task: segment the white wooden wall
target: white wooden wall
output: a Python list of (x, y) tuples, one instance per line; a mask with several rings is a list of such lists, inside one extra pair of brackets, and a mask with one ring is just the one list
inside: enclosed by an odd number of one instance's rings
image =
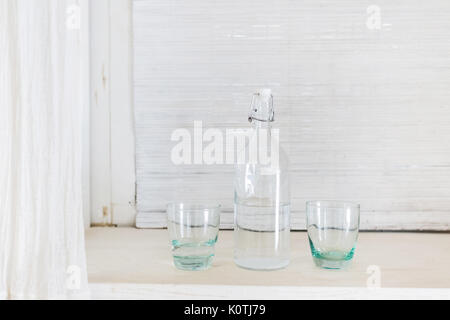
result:
[(344, 199), (362, 203), (363, 229), (450, 230), (450, 2), (446, 0), (363, 1), (359, 0), (246, 1), (234, 0), (133, 0), (134, 78), (137, 171), (137, 205), (140, 220), (156, 227), (163, 227), (165, 205), (171, 201), (190, 199), (222, 203), (224, 207), (223, 223), (227, 227), (231, 226), (233, 197), (232, 168), (228, 166), (174, 166), (170, 160), (171, 134), (175, 128), (192, 128), (194, 120), (203, 120), (205, 127), (246, 127), (247, 114), (252, 92), (261, 87), (270, 87), (275, 91), (277, 118), (282, 137), (291, 158), (293, 220), (295, 228), (304, 228), (304, 202), (313, 199)]

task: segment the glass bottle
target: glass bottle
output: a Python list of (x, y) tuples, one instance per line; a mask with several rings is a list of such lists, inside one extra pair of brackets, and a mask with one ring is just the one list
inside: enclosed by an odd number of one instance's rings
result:
[(238, 163), (236, 168), (235, 185), (235, 232), (234, 259), (236, 264), (241, 267), (254, 270), (274, 270), (288, 267), (290, 260), (290, 192), (287, 156), (279, 144), (279, 130), (273, 129), (272, 124), (274, 117), (273, 97), (270, 89), (264, 89), (254, 95), (248, 120), (254, 125), (244, 151), (247, 158), (244, 163)]

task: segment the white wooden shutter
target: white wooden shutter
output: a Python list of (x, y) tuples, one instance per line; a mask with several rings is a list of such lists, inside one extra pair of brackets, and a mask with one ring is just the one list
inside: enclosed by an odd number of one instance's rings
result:
[(362, 203), (362, 229), (409, 230), (449, 230), (450, 214), (450, 2), (446, 0), (415, 1), (377, 1), (374, 7), (371, 2), (355, 0), (254, 1), (148, 0), (135, 0), (133, 13), (134, 27), (134, 77), (135, 93), (138, 223), (142, 226), (163, 227), (165, 223), (164, 215), (166, 203), (187, 198), (220, 203), (224, 206), (223, 222), (225, 227), (231, 227), (233, 206), (232, 166), (174, 166), (170, 160), (171, 148), (176, 144), (169, 139), (176, 128), (192, 129), (194, 121), (201, 119), (206, 127), (228, 128), (247, 126), (246, 119), (252, 93), (261, 86), (274, 89), (278, 124), (291, 161), (293, 226), (298, 229), (304, 228), (304, 202), (313, 199), (344, 199)]

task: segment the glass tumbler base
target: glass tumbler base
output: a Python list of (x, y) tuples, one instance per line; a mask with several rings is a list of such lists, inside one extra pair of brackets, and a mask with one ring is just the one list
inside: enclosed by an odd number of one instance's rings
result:
[(215, 255), (212, 255), (208, 256), (186, 256), (182, 257), (178, 256), (174, 256), (174, 264), (177, 269), (185, 271), (202, 271), (211, 268), (214, 256)]
[(313, 257), (314, 261), (316, 265), (317, 266), (324, 269), (331, 269), (335, 270), (344, 269), (348, 267), (351, 263), (351, 260), (330, 260), (319, 258)]

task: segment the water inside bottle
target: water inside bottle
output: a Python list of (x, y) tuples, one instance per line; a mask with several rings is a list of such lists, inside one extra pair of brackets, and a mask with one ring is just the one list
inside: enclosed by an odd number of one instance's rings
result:
[(239, 266), (247, 269), (260, 270), (273, 270), (285, 268), (289, 265), (290, 259), (290, 204), (281, 204), (278, 206), (252, 204), (251, 202), (245, 202), (243, 203), (236, 203), (235, 241), (236, 245), (234, 253), (235, 263)]

